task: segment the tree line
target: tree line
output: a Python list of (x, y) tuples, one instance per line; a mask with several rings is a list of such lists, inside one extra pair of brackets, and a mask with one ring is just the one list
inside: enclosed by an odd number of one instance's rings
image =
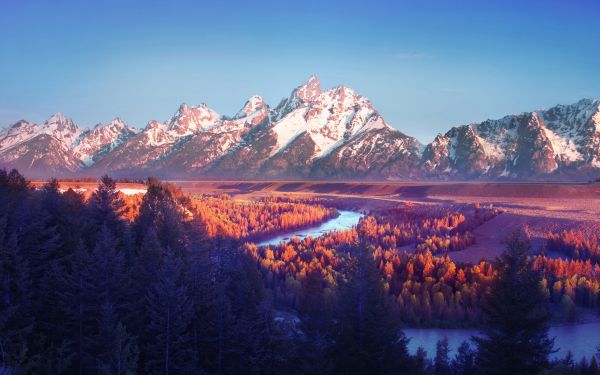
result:
[[(306, 276), (297, 295), (295, 309), (284, 310), (282, 300), (269, 286), (264, 267), (235, 237), (207, 235), (200, 219), (189, 208), (191, 198), (172, 186), (149, 178), (146, 192), (139, 205), (139, 213), (132, 222), (124, 217), (125, 203), (112, 178), (103, 177), (96, 191), (87, 199), (72, 190), (61, 194), (57, 180), (48, 181), (40, 190), (33, 190), (26, 179), (15, 171), (0, 171), (0, 373), (7, 374), (247, 374), (455, 374), (538, 373), (545, 371), (568, 374), (597, 372), (596, 359), (576, 365), (571, 358), (551, 362), (552, 340), (547, 335), (549, 306), (540, 271), (535, 270), (522, 242), (508, 243), (508, 253), (492, 265), (479, 268), (483, 276), (493, 275), (479, 298), (485, 337), (461, 347), (455, 359), (448, 358), (447, 344), (441, 341), (432, 361), (420, 350), (414, 355), (409, 354), (396, 299), (390, 293), (393, 283), (380, 272), (384, 254), (369, 240), (375, 227), (364, 225), (353, 231), (333, 233), (341, 238), (336, 241), (330, 237), (306, 241), (321, 242), (321, 256), (332, 262), (322, 267), (320, 260), (309, 259), (314, 268), (303, 268)], [(429, 283), (431, 276), (446, 280), (471, 276), (437, 263), (440, 258), (426, 252), (415, 255), (414, 273), (423, 275), (423, 283)], [(294, 247), (272, 256), (283, 261), (281, 267), (301, 263)], [(343, 263), (343, 272), (333, 273), (330, 281), (323, 278), (323, 271), (335, 270), (338, 261)], [(299, 318), (287, 322), (286, 311)], [(330, 297), (335, 303), (322, 303)], [(407, 258), (400, 263), (413, 264)]]

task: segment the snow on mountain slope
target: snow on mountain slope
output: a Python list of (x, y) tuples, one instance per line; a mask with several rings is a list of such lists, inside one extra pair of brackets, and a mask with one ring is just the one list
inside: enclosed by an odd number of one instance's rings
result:
[(28, 122), (23, 120), (22, 120), (4, 129), (0, 133), (0, 150), (6, 149), (14, 145), (18, 144), (34, 137), (39, 134), (39, 126)]
[(90, 166), (101, 155), (110, 151), (124, 142), (129, 138), (136, 134), (135, 130), (131, 128), (120, 118), (116, 118), (109, 123), (96, 125), (93, 129), (89, 129), (81, 133), (73, 148), (74, 155), (82, 161), (86, 166)]
[(83, 131), (76, 126), (72, 119), (66, 117), (61, 113), (57, 113), (49, 118), (41, 127), (41, 133), (50, 135), (63, 142), (70, 147), (81, 133)]
[(7, 149), (0, 150), (0, 165), (16, 168), (29, 175), (37, 177), (47, 177), (49, 171), (54, 175), (63, 175), (81, 170), (82, 164), (73, 154), (71, 149), (63, 142), (48, 134), (42, 133), (31, 138), (26, 142), (19, 143)]
[(275, 155), (290, 144), (297, 137), (306, 131), (316, 145), (315, 154), (311, 157), (316, 158), (324, 156), (360, 132), (389, 126), (374, 110), (370, 101), (345, 86), (341, 86), (322, 92), (317, 78), (313, 76), (309, 81), (294, 91), (288, 102), (300, 100), (294, 109), (282, 115), (277, 114), (274, 118), (278, 119), (272, 128), (276, 135), (276, 145), (271, 151), (271, 155)]
[(507, 116), (498, 120), (487, 120), (483, 122), (453, 128), (443, 136), (439, 135), (426, 149), (423, 156), (423, 167), (433, 176), (442, 173), (466, 177), (485, 176), (489, 178), (500, 177), (529, 178), (552, 174), (571, 173), (582, 168), (599, 168), (600, 145), (600, 101), (585, 99), (571, 105), (560, 105), (544, 110)]
[(220, 120), (220, 116), (213, 110), (208, 107), (203, 103), (196, 107), (189, 107), (187, 104), (183, 103), (173, 117), (168, 122), (166, 125), (166, 129), (175, 138), (190, 135), (209, 128), (217, 124)]
[(415, 139), (390, 127), (368, 99), (343, 85), (324, 90), (315, 75), (296, 88), (274, 108), (269, 107), (261, 97), (256, 95), (249, 98), (234, 116), (221, 116), (203, 103), (193, 108), (183, 103), (171, 118), (163, 122), (151, 121), (140, 131), (131, 128), (118, 118), (109, 123), (89, 129), (79, 129), (72, 120), (59, 113), (54, 115), (41, 125), (20, 121), (0, 132), (0, 167), (21, 167), (27, 172), (42, 175), (77, 173), (83, 170), (88, 174), (108, 173), (129, 176), (205, 176), (235, 178), (481, 178), (489, 179), (502, 178), (528, 179), (563, 178), (585, 179), (600, 173), (600, 100), (584, 99), (570, 105), (558, 105), (549, 109), (506, 116), (502, 118), (453, 127), (443, 135), (439, 134), (430, 144), (423, 146)]
[(9, 127), (0, 133), (0, 150), (6, 149), (12, 146), (29, 140), (39, 135), (44, 134), (50, 135), (63, 142), (70, 147), (82, 131), (74, 123), (72, 119), (65, 117), (62, 113), (57, 113), (49, 118), (45, 123), (41, 125), (35, 124), (22, 120)]
[(223, 118), (220, 123), (194, 135), (182, 142), (176, 150), (170, 152), (152, 163), (152, 168), (181, 176), (191, 173), (200, 173), (209, 167), (214, 162), (221, 158), (235, 148), (240, 146), (244, 136), (251, 132), (255, 127), (269, 121), (269, 108), (260, 96), (253, 96), (248, 100), (240, 111), (231, 119)]

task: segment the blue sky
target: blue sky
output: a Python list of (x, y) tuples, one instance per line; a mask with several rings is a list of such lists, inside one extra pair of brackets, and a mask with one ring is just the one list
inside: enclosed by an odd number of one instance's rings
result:
[(133, 126), (142, 127), (151, 119), (165, 120), (175, 112), (182, 101), (191, 104), (205, 102), (221, 114), (235, 114), (249, 96), (259, 93), (273, 106), (311, 74), (317, 74), (326, 88), (344, 83), (369, 98), (392, 126), (425, 142), (455, 125), (576, 101), (585, 97), (600, 98), (600, 2), (572, 0), (506, 1), (421, 0), (409, 1), (159, 1), (24, 1), (0, 0), (0, 125), (5, 126), (22, 118), (40, 122), (58, 110), (73, 118), (80, 126), (90, 126), (119, 116)]

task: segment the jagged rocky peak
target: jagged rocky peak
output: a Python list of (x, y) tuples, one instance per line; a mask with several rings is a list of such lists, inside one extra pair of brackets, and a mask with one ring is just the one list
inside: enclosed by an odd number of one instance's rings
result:
[(256, 112), (266, 110), (268, 106), (267, 106), (262, 97), (257, 95), (252, 95), (246, 102), (243, 107), (234, 117), (235, 120), (240, 118), (249, 116)]
[(64, 142), (68, 145), (71, 145), (77, 138), (82, 131), (77, 126), (72, 119), (65, 116), (59, 112), (50, 117), (41, 127), (41, 133), (47, 134), (52, 136)]
[(581, 180), (600, 174), (600, 100), (584, 99), (569, 105), (558, 105), (548, 109), (506, 116), (502, 118), (453, 127), (446, 133), (438, 134), (432, 142), (424, 147), (415, 139), (391, 127), (367, 98), (344, 85), (323, 90), (319, 80), (315, 75), (296, 88), (273, 109), (259, 95), (251, 96), (234, 116), (222, 117), (203, 103), (195, 107), (182, 103), (170, 119), (163, 122), (151, 121), (140, 131), (131, 128), (120, 118), (81, 131), (72, 120), (58, 112), (41, 125), (20, 121), (0, 132), (0, 167), (16, 166), (51, 176), (54, 170), (79, 171), (84, 168), (95, 173), (117, 172), (128, 173), (157, 173), (191, 178), (203, 176), (246, 178), (286, 177), (301, 178), (445, 178), (458, 179), (533, 178), (537, 179), (566, 177)]
[(8, 126), (7, 129), (22, 129), (25, 127), (29, 126), (33, 126), (34, 124), (22, 119), (13, 124)]
[(167, 126), (168, 130), (180, 136), (190, 135), (202, 130), (209, 128), (217, 124), (220, 120), (220, 115), (209, 107), (204, 103), (202, 103), (196, 107), (189, 107), (186, 103), (182, 103), (177, 111), (169, 121)]
[(112, 121), (107, 124), (106, 125), (106, 126), (120, 128), (127, 128), (128, 126), (125, 122), (124, 120), (119, 117), (115, 117)]
[(74, 155), (82, 161), (87, 166), (91, 165), (98, 157), (110, 151), (124, 142), (130, 137), (136, 134), (136, 131), (128, 126), (121, 118), (117, 117), (110, 122), (103, 124), (98, 124), (93, 128), (82, 133), (76, 143), (73, 149)]
[(50, 117), (44, 124), (44, 127), (49, 128), (54, 128), (58, 131), (69, 131), (74, 132), (78, 130), (77, 126), (75, 124), (72, 119), (67, 117), (63, 113), (58, 112)]
[(319, 78), (313, 74), (309, 78), (305, 83), (298, 87), (293, 91), (292, 96), (301, 100), (304, 102), (310, 102), (316, 99), (321, 93), (321, 87)]
[(162, 124), (156, 120), (152, 120), (147, 123), (145, 129), (144, 127), (144, 131), (160, 128), (162, 127)]

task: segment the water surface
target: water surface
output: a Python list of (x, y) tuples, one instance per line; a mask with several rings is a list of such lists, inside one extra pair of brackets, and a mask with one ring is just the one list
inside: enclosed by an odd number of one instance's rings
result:
[(293, 237), (298, 237), (302, 239), (308, 236), (310, 236), (314, 238), (322, 235), (329, 231), (349, 229), (358, 224), (359, 220), (363, 215), (363, 214), (357, 212), (344, 210), (339, 210), (340, 215), (334, 218), (328, 220), (316, 226), (292, 231), (285, 233), (258, 243), (259, 246), (276, 245), (283, 241), (288, 241)]
[[(554, 358), (563, 358), (569, 349), (578, 360), (584, 356), (589, 358), (596, 353), (596, 349), (600, 344), (600, 323), (588, 323), (584, 324), (568, 325), (551, 327), (549, 333), (550, 337), (555, 337), (555, 349), (559, 350), (551, 356)], [(403, 330), (407, 338), (411, 339), (408, 346), (410, 352), (414, 354), (419, 346), (422, 346), (431, 358), (435, 355), (436, 345), (437, 341), (446, 337), (449, 343), (450, 357), (454, 356), (458, 347), (463, 341), (468, 340), (474, 335), (478, 335), (479, 331), (475, 329), (431, 329), (408, 328)]]

